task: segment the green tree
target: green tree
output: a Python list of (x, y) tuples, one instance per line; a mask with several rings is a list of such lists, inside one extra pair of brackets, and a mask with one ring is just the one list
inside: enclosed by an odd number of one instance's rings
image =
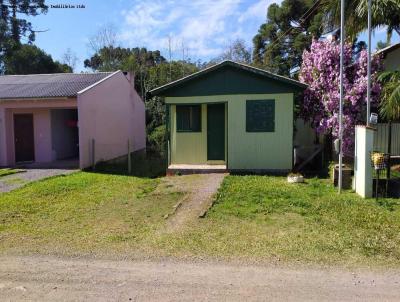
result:
[(383, 87), (381, 95), (381, 99), (380, 112), (385, 119), (392, 121), (400, 119), (400, 69), (395, 71), (384, 71), (379, 75), (378, 80), (382, 83)]
[[(146, 99), (146, 108), (147, 130), (149, 134), (149, 147), (159, 152), (165, 150), (166, 143), (165, 140), (166, 127), (165, 126), (166, 122), (165, 118), (166, 116), (164, 100), (160, 97), (155, 96)], [(173, 61), (171, 62), (164, 62), (149, 68), (148, 76), (146, 82), (146, 91), (148, 91), (159, 86), (166, 84), (171, 81), (174, 81), (184, 76), (189, 75), (199, 70), (198, 66), (193, 63), (185, 61)]]
[[(374, 0), (372, 3), (372, 27), (375, 28), (382, 26), (387, 26), (387, 41), (390, 41), (393, 31), (396, 31), (400, 35), (400, 0)], [(345, 0), (345, 18), (347, 26), (346, 29), (346, 34), (352, 39), (356, 38), (358, 34), (367, 28), (368, 0)], [(324, 13), (324, 23), (327, 30), (332, 30), (339, 27), (340, 21), (340, 1), (334, 0), (321, 0), (321, 9)]]
[(146, 90), (145, 87), (148, 75), (149, 69), (150, 68), (166, 61), (165, 59), (158, 50), (154, 51), (149, 51), (145, 48), (125, 48), (110, 46), (101, 47), (91, 58), (84, 60), (84, 67), (97, 71), (108, 71), (123, 70), (132, 72), (135, 76), (135, 88), (144, 99)]
[(14, 51), (18, 49), (21, 45), (21, 39), (25, 38), (29, 44), (35, 40), (35, 31), (31, 23), (24, 18), (24, 16), (35, 16), (39, 14), (47, 12), (47, 7), (44, 0), (0, 0), (0, 73), (4, 72), (4, 60), (8, 57), (12, 57)]
[(268, 7), (267, 16), (267, 22), (261, 25), (257, 33), (253, 39), (253, 61), (255, 65), (279, 74), (288, 75), (295, 70), (298, 70), (302, 61), (302, 56), (304, 49), (308, 49), (311, 44), (313, 38), (320, 38), (323, 28), (322, 24), (323, 14), (313, 7), (315, 1), (311, 0), (283, 0), (281, 4), (273, 4)]
[[(392, 135), (392, 122), (400, 119), (400, 69), (395, 71), (384, 71), (379, 75), (378, 80), (382, 83), (383, 87), (381, 95), (380, 112), (383, 117), (388, 120), (389, 124), (388, 139), (388, 153), (391, 153)], [(390, 169), (387, 169), (387, 178), (390, 178)], [(390, 162), (389, 165), (390, 168)]]
[(62, 64), (57, 61), (53, 61), (52, 57), (39, 48), (33, 45), (23, 44), (18, 49), (14, 51), (12, 56), (6, 56), (4, 63), (4, 70), (5, 74), (29, 74), (52, 73), (57, 73), (72, 72), (72, 68), (66, 64)]
[(378, 40), (376, 49), (379, 50), (383, 49), (389, 46), (390, 46), (390, 42), (386, 41), (387, 42), (381, 41), (379, 41)]
[[(146, 81), (146, 91), (150, 91), (152, 89), (170, 82), (169, 79), (171, 75), (171, 81), (176, 80), (184, 76), (189, 75), (199, 70), (195, 64), (189, 62), (183, 61), (173, 61), (171, 62), (165, 62), (152, 67), (149, 70), (148, 77)], [(161, 125), (165, 123), (165, 107), (163, 101), (160, 97), (150, 97), (152, 98), (146, 99), (146, 103), (148, 127), (147, 128), (149, 132)]]

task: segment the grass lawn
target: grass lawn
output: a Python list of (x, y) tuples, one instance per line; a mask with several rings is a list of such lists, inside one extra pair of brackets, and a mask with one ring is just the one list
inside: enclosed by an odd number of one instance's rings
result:
[(160, 180), (108, 174), (100, 174), (84, 172), (80, 172), (65, 176), (56, 177), (33, 183), (12, 192), (0, 194), (0, 252), (45, 253), (66, 254), (70, 255), (79, 254), (103, 253), (112, 254), (123, 248), (129, 243), (129, 247), (139, 251), (147, 246), (142, 242), (151, 240), (154, 233), (164, 221), (163, 216), (170, 212), (179, 197), (180, 192), (171, 192), (166, 188), (160, 190)]
[(395, 178), (400, 179), (400, 165), (394, 165), (396, 166), (392, 167), (391, 174), (391, 178)]
[[(287, 184), (285, 177), (259, 176), (229, 176), (225, 178), (214, 205), (205, 218), (196, 220), (173, 232), (164, 231), (167, 221), (163, 218), (184, 195), (160, 178), (151, 179), (120, 175), (79, 172), (68, 176), (57, 177), (34, 183), (10, 193), (0, 194), (0, 253), (41, 253), (75, 255), (103, 255), (108, 257), (163, 256), (186, 257), (206, 257), (228, 259), (299, 261), (303, 262), (352, 265), (400, 265), (400, 201), (392, 199), (364, 200), (348, 191), (339, 196), (326, 179), (308, 179), (306, 184)], [(182, 177), (173, 177), (174, 181), (179, 182)]]
[(238, 258), (262, 258), (319, 263), (354, 265), (389, 265), (400, 266), (400, 201), (392, 199), (370, 200), (363, 200), (354, 193), (346, 192), (339, 196), (327, 180), (315, 179), (308, 179), (306, 184), (288, 184), (285, 177), (249, 176), (227, 176), (219, 193), (216, 203), (204, 220), (182, 233), (164, 237), (164, 248), (176, 253), (187, 251), (200, 255), (224, 256)]
[(7, 168), (3, 168), (1, 169), (0, 170), (0, 177), (1, 177), (13, 174), (24, 172), (24, 170), (18, 169)]

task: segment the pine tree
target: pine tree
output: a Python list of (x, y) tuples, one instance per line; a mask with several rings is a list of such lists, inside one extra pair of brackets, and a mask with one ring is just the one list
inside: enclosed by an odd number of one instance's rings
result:
[(258, 32), (253, 39), (254, 50), (253, 55), (254, 64), (258, 66), (279, 74), (288, 75), (299, 69), (302, 61), (302, 56), (304, 49), (309, 49), (313, 38), (319, 38), (323, 30), (322, 22), (323, 16), (318, 7), (313, 0), (285, 0), (279, 5), (274, 3), (268, 7), (267, 18), (267, 22), (261, 25)]
[(42, 13), (46, 13), (48, 8), (45, 4), (45, 0), (0, 0), (0, 73), (4, 72), (4, 60), (6, 56), (11, 57), (13, 52), (17, 50), (21, 45), (21, 39), (26, 38), (29, 44), (35, 40), (35, 31), (31, 23), (22, 16), (35, 16)]

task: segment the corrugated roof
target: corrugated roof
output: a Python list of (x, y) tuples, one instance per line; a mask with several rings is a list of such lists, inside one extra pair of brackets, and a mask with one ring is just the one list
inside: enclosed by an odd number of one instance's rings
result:
[(36, 98), (67, 97), (76, 97), (78, 92), (102, 80), (113, 73), (111, 72), (105, 72), (103, 73), (89, 73), (75, 74), (71, 73), (53, 74), (18, 75), (12, 75), (0, 76), (0, 99)]

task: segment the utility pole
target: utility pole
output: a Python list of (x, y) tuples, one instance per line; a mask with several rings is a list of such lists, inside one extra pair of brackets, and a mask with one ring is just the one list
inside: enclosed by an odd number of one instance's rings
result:
[(171, 60), (172, 62), (172, 45), (171, 47), (172, 39), (170, 35), (168, 37), (168, 45), (169, 61), (169, 82), (171, 82), (172, 78), (172, 65), (170, 64), (172, 64)]
[(372, 3), (371, 5), (372, 0), (368, 0), (368, 55), (367, 76), (367, 80), (368, 78), (367, 87), (367, 118), (366, 125), (369, 126), (370, 124), (370, 108), (371, 88), (371, 18), (372, 20), (371, 13), (371, 9)]
[(184, 39), (182, 39), (182, 44), (181, 42), (182, 50), (182, 77), (186, 76), (185, 75), (185, 54)]
[(343, 150), (342, 146), (343, 136), (343, 99), (344, 91), (343, 82), (344, 48), (345, 43), (344, 12), (344, 5), (345, 0), (341, 0), (341, 13), (340, 36), (340, 92), (339, 115), (339, 167), (338, 190), (339, 195), (342, 190), (343, 162)]

